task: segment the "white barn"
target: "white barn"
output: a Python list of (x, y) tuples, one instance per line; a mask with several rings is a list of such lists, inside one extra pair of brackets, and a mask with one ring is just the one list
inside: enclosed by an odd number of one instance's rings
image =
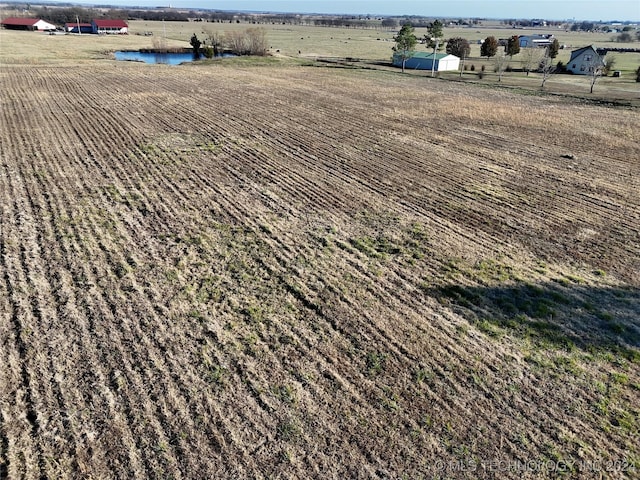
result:
[[(406, 69), (423, 70), (432, 70), (432, 68), (436, 71), (444, 71), (459, 70), (460, 57), (448, 54), (436, 54), (420, 52), (415, 52), (412, 56), (406, 60), (405, 67)], [(402, 56), (396, 52), (393, 57), (393, 66), (402, 67)]]
[(128, 25), (125, 21), (116, 19), (115, 20), (109, 19), (94, 19), (92, 22), (92, 27), (93, 33), (102, 34), (128, 34)]
[(591, 75), (595, 69), (596, 70), (604, 68), (605, 64), (603, 58), (598, 53), (594, 46), (591, 45), (571, 52), (571, 56), (567, 66), (567, 71), (579, 75)]

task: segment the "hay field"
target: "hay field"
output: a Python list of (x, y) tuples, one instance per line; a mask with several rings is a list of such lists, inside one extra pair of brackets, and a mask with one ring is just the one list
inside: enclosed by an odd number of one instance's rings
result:
[(640, 423), (640, 118), (636, 109), (608, 108), (569, 99), (526, 96), (506, 91), (378, 71), (325, 69), (289, 65), (257, 67), (220, 63), (176, 67), (123, 64), (103, 58), (96, 62), (1, 63), (0, 83), (0, 478), (557, 478), (638, 478)]

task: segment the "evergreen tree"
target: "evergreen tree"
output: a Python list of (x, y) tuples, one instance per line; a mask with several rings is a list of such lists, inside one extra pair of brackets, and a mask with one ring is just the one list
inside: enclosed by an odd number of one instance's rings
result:
[(436, 20), (430, 24), (427, 29), (427, 34), (425, 34), (424, 38), (427, 48), (432, 48), (436, 49), (442, 42), (444, 24), (438, 20)]
[(433, 57), (432, 64), (431, 75), (433, 78), (435, 71), (435, 56), (442, 43), (444, 25), (438, 20), (436, 20), (428, 26), (427, 33), (424, 37), (424, 40), (428, 48), (433, 48)]
[(400, 57), (402, 60), (402, 70), (404, 73), (406, 60), (410, 58), (414, 55), (417, 42), (417, 38), (414, 32), (414, 27), (409, 24), (404, 24), (399, 33), (394, 38), (396, 45), (392, 48)]
[(195, 33), (194, 33), (190, 40), (190, 44), (191, 44), (193, 50), (194, 58), (197, 59), (200, 57), (200, 50), (201, 42), (197, 37)]

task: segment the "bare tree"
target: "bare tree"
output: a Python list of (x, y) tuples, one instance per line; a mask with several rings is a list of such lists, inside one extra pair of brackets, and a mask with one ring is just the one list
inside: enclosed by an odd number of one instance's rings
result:
[(205, 28), (204, 31), (207, 35), (206, 43), (208, 42), (211, 47), (213, 48), (214, 56), (218, 56), (224, 48), (224, 36), (217, 31), (215, 31), (209, 28)]
[(156, 53), (167, 53), (168, 49), (167, 45), (167, 41), (165, 37), (163, 36), (157, 36), (152, 39), (152, 42), (153, 48)]
[(522, 66), (528, 77), (531, 70), (537, 67), (540, 63), (542, 59), (542, 55), (541, 50), (536, 47), (526, 47), (521, 52), (522, 62)]
[(590, 83), (590, 93), (593, 93), (594, 88), (597, 81), (602, 75), (603, 71), (603, 67), (599, 65), (590, 65), (589, 67)]
[(541, 89), (544, 89), (545, 84), (548, 79), (556, 72), (557, 68), (553, 62), (553, 58), (546, 54), (540, 63), (540, 71), (542, 78)]
[(247, 38), (246, 41), (250, 55), (262, 56), (266, 55), (268, 49), (267, 45), (266, 34), (266, 30), (263, 28), (257, 27), (259, 28), (251, 28), (247, 29), (245, 33)]
[(214, 50), (214, 55), (219, 55), (224, 46), (237, 55), (250, 55), (263, 56), (267, 54), (268, 50), (268, 44), (266, 36), (266, 30), (261, 27), (249, 28), (243, 31), (228, 31), (223, 36), (216, 32), (212, 33), (207, 31), (209, 40)]
[(225, 41), (224, 43), (229, 47), (234, 54), (239, 55), (245, 55), (248, 50), (247, 42), (247, 38), (244, 32), (238, 31), (227, 31), (224, 37)]
[(590, 81), (590, 93), (593, 93), (594, 88), (597, 81), (603, 75), (605, 70), (605, 66), (602, 57), (599, 55), (593, 55), (592, 59), (587, 65)]
[(501, 55), (497, 55), (494, 60), (494, 70), (498, 75), (498, 81), (501, 82), (501, 78), (508, 66), (509, 62), (508, 56), (503, 53)]
[(609, 75), (613, 70), (616, 62), (616, 58), (614, 55), (610, 54), (606, 56), (604, 69), (603, 74), (605, 76)]

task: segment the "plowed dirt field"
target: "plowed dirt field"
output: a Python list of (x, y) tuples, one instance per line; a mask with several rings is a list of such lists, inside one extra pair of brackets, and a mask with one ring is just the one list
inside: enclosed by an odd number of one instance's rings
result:
[(0, 478), (520, 478), (638, 478), (640, 465), (640, 114), (635, 110), (379, 72), (306, 67), (150, 66), (107, 62), (90, 65), (13, 65), (0, 68)]

